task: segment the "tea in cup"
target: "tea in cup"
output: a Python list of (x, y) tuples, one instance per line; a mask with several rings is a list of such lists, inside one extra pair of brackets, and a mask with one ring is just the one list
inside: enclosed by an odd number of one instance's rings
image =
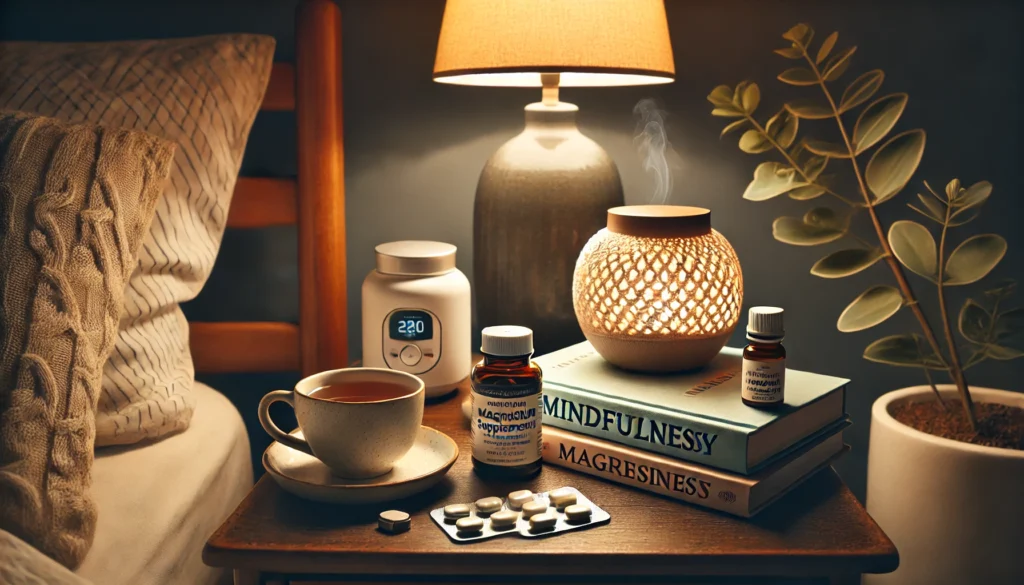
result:
[[(411, 449), (420, 430), (424, 408), (425, 388), (421, 379), (408, 373), (382, 368), (348, 368), (322, 372), (300, 380), (293, 390), (279, 390), (268, 393), (260, 402), (258, 414), (262, 427), (279, 443), (316, 457), (340, 477), (358, 479), (375, 477), (389, 472), (397, 461)], [(269, 406), (278, 401), (286, 402), (293, 407), (303, 438), (285, 433), (270, 419)]]

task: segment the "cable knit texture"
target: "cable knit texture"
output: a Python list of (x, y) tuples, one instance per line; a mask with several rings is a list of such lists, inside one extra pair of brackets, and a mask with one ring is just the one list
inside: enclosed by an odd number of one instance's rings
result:
[(196, 298), (211, 272), (225, 228), (228, 211), (248, 136), (270, 78), (275, 42), (271, 36), (232, 34), (178, 39), (84, 43), (0, 42), (0, 109), (28, 111), (70, 122), (129, 128), (153, 134), (178, 144), (169, 183), (157, 206), (156, 216), (140, 250), (138, 263), (127, 287), (118, 338), (105, 368), (97, 418), (97, 445), (129, 444), (187, 429), (196, 403), (191, 393), (194, 377), (187, 320), (178, 304)]
[(95, 435), (95, 412), (100, 392), (104, 363), (115, 342), (125, 286), (136, 264), (137, 251), (149, 226), (173, 158), (174, 144), (140, 132), (64, 124), (52, 119), (14, 112), (0, 112), (0, 383), (0, 526), (68, 567), (77, 567), (90, 547), (96, 523), (96, 511), (88, 493)]

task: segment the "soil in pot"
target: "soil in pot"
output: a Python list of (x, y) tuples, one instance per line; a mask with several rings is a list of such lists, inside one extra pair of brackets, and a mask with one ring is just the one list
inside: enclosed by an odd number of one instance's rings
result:
[(898, 404), (892, 408), (891, 414), (899, 422), (917, 430), (936, 436), (973, 444), (1010, 449), (1024, 450), (1024, 409), (1014, 406), (991, 403), (975, 403), (975, 410), (978, 426), (978, 432), (972, 431), (968, 420), (959, 402), (947, 402), (945, 407), (936, 400)]

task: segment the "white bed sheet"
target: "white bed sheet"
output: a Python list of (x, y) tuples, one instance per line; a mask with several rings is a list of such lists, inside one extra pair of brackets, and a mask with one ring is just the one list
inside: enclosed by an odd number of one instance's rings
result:
[(94, 543), (77, 574), (97, 585), (159, 585), (231, 583), (231, 573), (203, 565), (201, 554), (204, 543), (252, 487), (253, 477), (248, 436), (240, 415), (231, 403), (217, 391), (197, 382), (193, 391), (197, 404), (190, 427), (182, 433), (155, 442), (127, 447), (112, 447), (98, 450), (93, 470), (92, 493), (98, 508), (98, 524)]

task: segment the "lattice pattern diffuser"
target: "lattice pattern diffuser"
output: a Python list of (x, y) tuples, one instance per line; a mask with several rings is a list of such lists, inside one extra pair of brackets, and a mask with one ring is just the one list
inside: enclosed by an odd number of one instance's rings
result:
[(602, 229), (588, 243), (578, 259), (573, 282), (574, 309), (584, 333), (618, 337), (644, 338), (652, 340), (691, 339), (720, 335), (732, 330), (738, 322), (742, 299), (742, 276), (738, 259), (731, 245), (719, 232), (684, 238), (649, 238), (621, 234)]

